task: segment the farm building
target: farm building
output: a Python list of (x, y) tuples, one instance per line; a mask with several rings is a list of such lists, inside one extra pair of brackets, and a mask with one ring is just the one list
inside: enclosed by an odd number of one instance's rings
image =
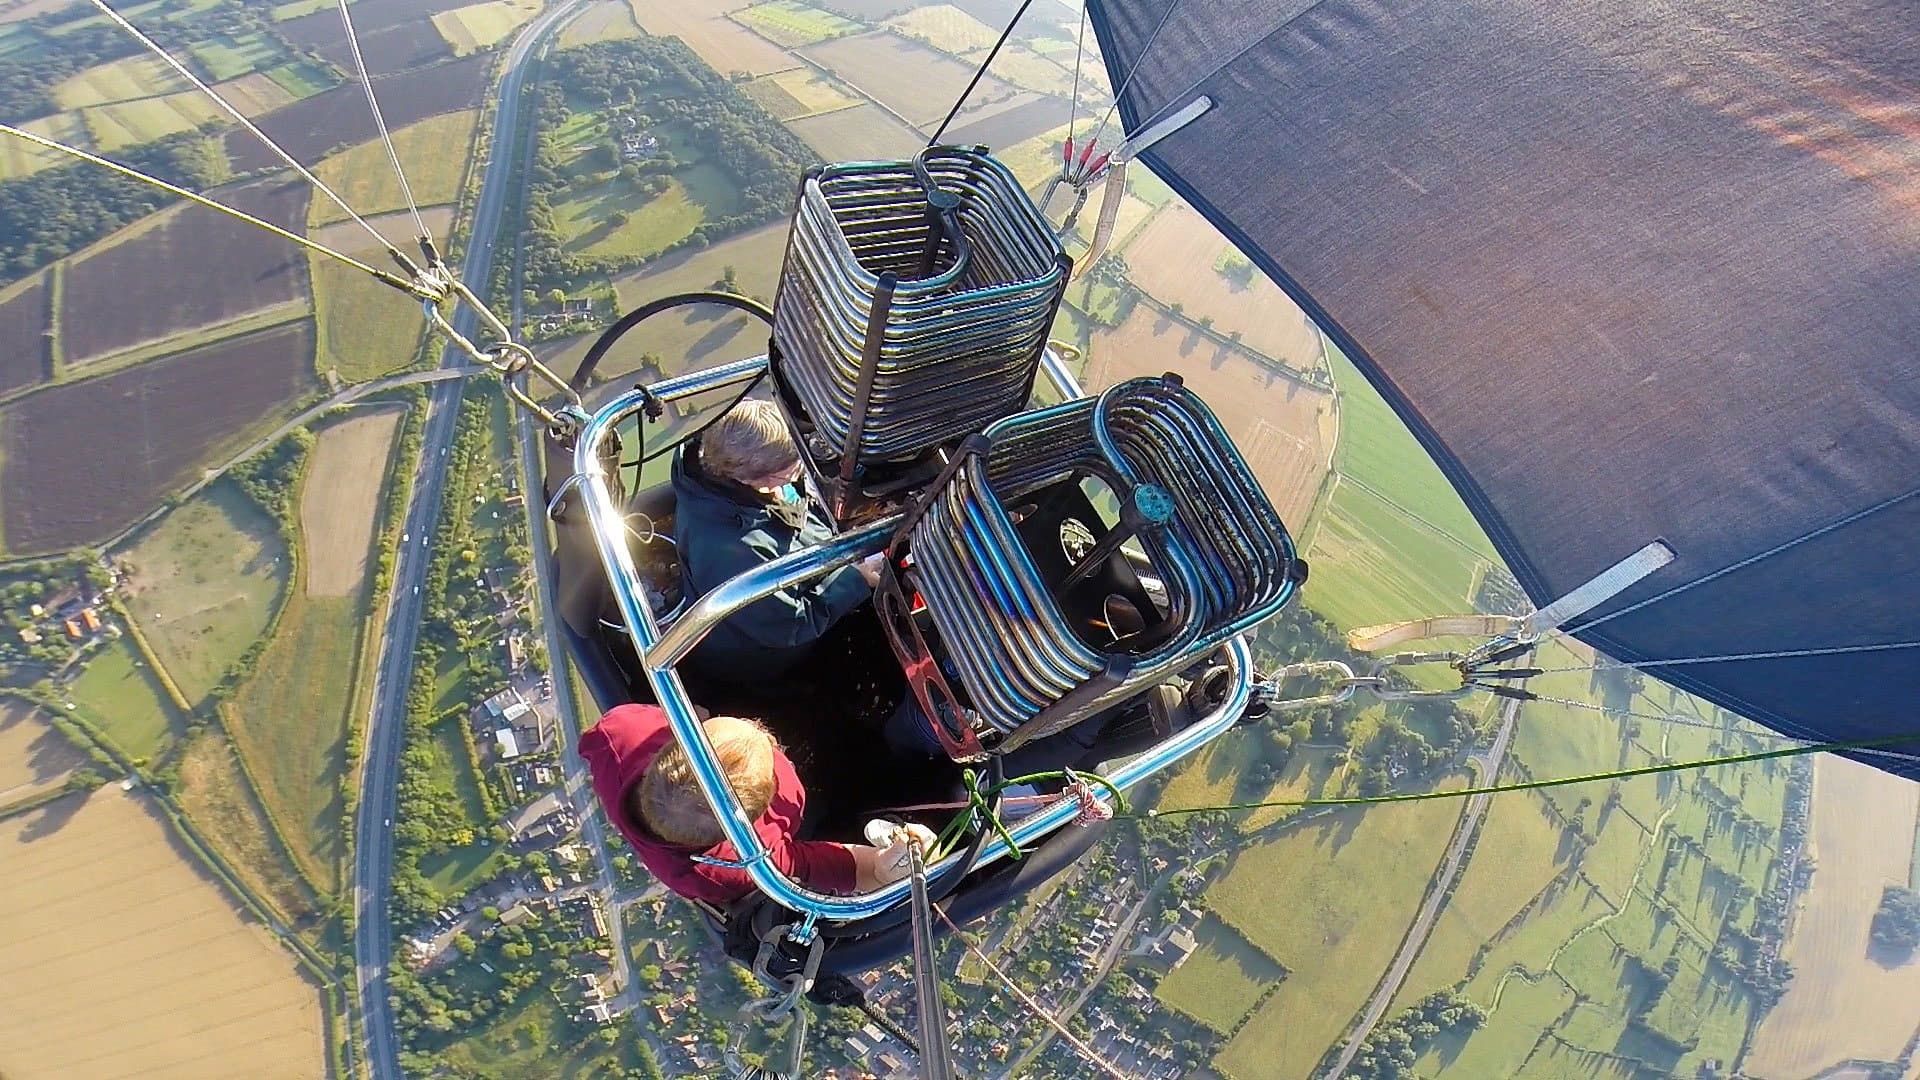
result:
[(514, 731), (510, 728), (502, 728), (496, 730), (494, 734), (498, 750), (502, 760), (513, 760), (521, 754)]

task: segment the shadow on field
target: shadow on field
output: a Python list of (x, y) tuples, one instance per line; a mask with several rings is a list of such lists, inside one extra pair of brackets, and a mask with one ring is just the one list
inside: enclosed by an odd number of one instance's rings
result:
[(31, 812), (28, 823), (18, 836), (22, 842), (32, 842), (55, 834), (83, 809), (92, 793), (86, 792), (63, 796)]

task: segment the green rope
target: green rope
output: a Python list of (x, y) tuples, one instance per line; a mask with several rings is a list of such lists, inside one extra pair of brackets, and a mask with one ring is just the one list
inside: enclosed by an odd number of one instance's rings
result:
[(972, 770), (964, 770), (962, 776), (968, 798), (969, 807), (958, 812), (936, 837), (934, 859), (943, 858), (954, 850), (975, 821), (983, 822), (999, 836), (1009, 850), (1010, 858), (1018, 862), (1025, 854), (993, 807), (993, 800), (1008, 788), (1056, 780), (1069, 784), (1083, 781), (1103, 788), (1112, 796), (1117, 816), (1125, 813), (1127, 804), (1123, 791), (1109, 779), (1098, 773), (1062, 769), (1037, 772), (1006, 779), (989, 786), (981, 786), (985, 775)]
[(1135, 818), (1156, 818), (1216, 811), (1231, 811), (1283, 807), (1343, 807), (1467, 797), (1540, 789), (1792, 757), (1815, 753), (1866, 749), (1920, 740), (1920, 732), (1878, 739), (1809, 744), (1761, 752), (1592, 773), (1566, 777), (1439, 791), (1333, 798), (1276, 800), (1166, 809), (1151, 809), (1140, 813), (1116, 815)]

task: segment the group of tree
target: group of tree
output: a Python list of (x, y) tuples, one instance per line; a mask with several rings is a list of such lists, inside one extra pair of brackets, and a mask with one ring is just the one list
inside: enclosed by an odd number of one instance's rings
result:
[(1485, 1009), (1455, 990), (1444, 990), (1430, 994), (1399, 1015), (1378, 1025), (1362, 1043), (1343, 1080), (1400, 1080), (1415, 1076), (1414, 1065), (1421, 1054), (1445, 1033), (1465, 1036), (1481, 1027), (1488, 1015)]
[[(90, 67), (141, 54), (145, 48), (131, 34), (99, 17), (90, 4), (73, 4), (15, 21), (13, 33), (39, 36), (47, 45), (14, 49), (0, 59), (0, 120), (15, 125), (62, 111), (52, 92), (58, 84)], [(237, 0), (220, 0), (210, 5), (181, 5), (163, 16), (144, 15), (134, 20), (144, 33), (170, 53), (193, 63), (189, 46), (220, 36), (235, 37), (257, 33), (273, 33), (271, 21), (262, 12)], [(212, 71), (197, 72), (203, 78), (215, 77)]]
[[(556, 913), (533, 913), (512, 927), (490, 925), (478, 940), (464, 933), (454, 940), (462, 960), (425, 976), (396, 967), (389, 977), (389, 988), (395, 1002), (395, 1018), (405, 1044), (414, 1052), (432, 1052), (514, 1007), (526, 994), (560, 989), (573, 970), (568, 957), (606, 942), (581, 936), (579, 922)], [(571, 1041), (587, 1035), (586, 1026), (563, 1020), (568, 1029), (554, 1034)]]
[[(113, 231), (174, 201), (171, 195), (148, 184), (121, 176), (84, 161), (52, 167), (25, 177), (0, 182), (0, 283), (15, 280), (103, 237)], [(186, 132), (118, 153), (115, 158), (128, 166), (180, 186), (199, 190), (226, 179), (229, 168), (223, 153), (211, 138), (194, 132)]]
[(542, 148), (529, 178), (526, 223), (535, 241), (527, 247), (524, 265), (525, 284), (540, 293), (556, 287), (572, 293), (594, 278), (631, 270), (646, 261), (641, 257), (583, 258), (563, 251), (552, 205), (576, 181), (604, 182), (599, 172), (583, 177), (572, 173), (556, 140), (550, 137), (572, 115), (569, 100), (606, 113), (646, 102), (648, 124), (673, 128), (675, 152), (618, 167), (612, 174), (619, 182), (639, 184), (643, 193), (663, 193), (669, 181), (665, 173), (695, 159), (728, 175), (736, 193), (726, 212), (712, 214), (653, 258), (683, 247), (702, 247), (727, 236), (786, 216), (802, 172), (818, 156), (735, 85), (711, 69), (676, 38), (643, 38), (597, 44), (563, 52), (554, 60), (541, 91), (536, 124), (543, 135)]
[(1872, 939), (1876, 945), (1903, 954), (1911, 953), (1920, 946), (1920, 893), (1897, 886), (1888, 886), (1872, 923)]

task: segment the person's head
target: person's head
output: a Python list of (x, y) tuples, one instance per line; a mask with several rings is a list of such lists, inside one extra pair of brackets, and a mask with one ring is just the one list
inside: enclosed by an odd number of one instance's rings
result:
[(802, 470), (798, 450), (777, 406), (770, 401), (752, 399), (741, 402), (721, 417), (702, 434), (699, 445), (701, 468), (713, 478), (732, 481), (756, 490), (773, 490), (797, 480)]
[[(660, 839), (672, 844), (707, 847), (724, 840), (724, 834), (701, 791), (687, 755), (676, 742), (655, 757), (630, 795), (632, 812)], [(717, 759), (749, 821), (765, 813), (774, 792), (776, 743), (770, 733), (755, 721), (717, 715), (705, 721), (703, 726)]]

